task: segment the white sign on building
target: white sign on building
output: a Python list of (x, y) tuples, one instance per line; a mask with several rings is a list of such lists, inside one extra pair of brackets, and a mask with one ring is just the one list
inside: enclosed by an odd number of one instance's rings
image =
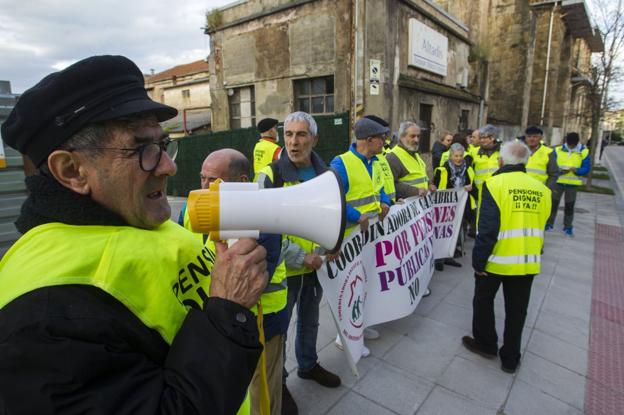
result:
[(408, 64), (442, 76), (447, 76), (448, 38), (412, 17), (409, 22), (409, 57)]

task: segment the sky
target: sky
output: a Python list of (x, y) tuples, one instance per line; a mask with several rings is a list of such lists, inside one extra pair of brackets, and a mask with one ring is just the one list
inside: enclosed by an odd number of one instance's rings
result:
[(62, 69), (79, 60), (89, 56), (105, 54), (118, 54), (126, 56), (135, 62), (144, 73), (159, 72), (179, 64), (187, 63), (208, 57), (209, 49), (209, 38), (203, 32), (206, 11), (232, 2), (233, 0), (67, 0), (0, 0), (0, 80), (10, 80), (13, 93), (22, 93), (49, 73)]
[[(80, 59), (99, 54), (121, 54), (133, 60), (144, 73), (159, 72), (177, 65), (205, 58), (209, 53), (209, 38), (203, 32), (206, 11), (234, 2), (233, 0), (0, 0), (0, 80), (10, 80), (13, 93), (20, 93), (34, 85), (47, 74), (64, 68)], [(615, 86), (610, 92), (624, 105), (624, 92), (621, 84)]]

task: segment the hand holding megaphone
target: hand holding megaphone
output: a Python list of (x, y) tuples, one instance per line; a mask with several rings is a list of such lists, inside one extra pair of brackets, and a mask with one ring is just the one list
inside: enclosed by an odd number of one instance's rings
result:
[(346, 223), (345, 200), (340, 179), (333, 171), (328, 171), (313, 179), (297, 185), (279, 188), (260, 189), (259, 183), (232, 183), (216, 181), (210, 184), (209, 189), (190, 191), (187, 207), (191, 226), (194, 232), (206, 234), (213, 240), (222, 240), (248, 237), (257, 239), (260, 233), (284, 234), (302, 237), (318, 244), (331, 252), (339, 250), (342, 243)]

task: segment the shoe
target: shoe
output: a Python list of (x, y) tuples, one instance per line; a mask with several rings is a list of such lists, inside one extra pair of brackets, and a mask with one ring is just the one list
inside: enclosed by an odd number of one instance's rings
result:
[(378, 331), (374, 329), (370, 328), (365, 328), (363, 332), (364, 339), (368, 340), (372, 340), (380, 338), (380, 335)]
[(300, 378), (304, 379), (313, 380), (322, 386), (330, 388), (336, 388), (340, 386), (341, 382), (340, 378), (336, 375), (328, 371), (322, 367), (317, 363), (312, 369), (308, 371), (304, 371), (298, 370), (297, 374)]
[(298, 415), (298, 409), (297, 405), (285, 384), (282, 384), (282, 394), (281, 415)]
[(453, 258), (460, 258), (464, 256), (463, 252), (460, 250), (456, 250), (454, 254)]
[[(370, 355), (370, 351), (367, 347), (363, 345), (362, 348), (361, 357), (364, 358), (369, 356)], [(334, 343), (337, 348), (342, 351), (344, 348), (341, 342), (341, 340), (339, 336), (338, 335)]]
[(477, 238), (476, 237), (476, 231), (474, 230), (469, 230), (467, 234), (467, 236), (473, 239)]
[(425, 297), (427, 297), (431, 295), (431, 291), (428, 287), (427, 289), (423, 295), (423, 299)]
[(573, 228), (571, 227), (567, 228), (564, 228), (563, 232), (567, 235), (566, 236), (573, 238), (574, 237)]
[(462, 267), (462, 264), (458, 262), (451, 258), (448, 258), (444, 260), (444, 264), (447, 265), (449, 265), (455, 267)]
[(434, 265), (436, 271), (443, 271), (444, 267), (444, 263), (441, 261), (436, 261)]
[(497, 351), (491, 352), (485, 350), (477, 343), (475, 339), (469, 336), (463, 336), (462, 339), (462, 343), (465, 348), (472, 352), (480, 355), (483, 357), (490, 359), (496, 358), (498, 355)]
[(547, 223), (545, 226), (545, 231), (552, 231), (553, 229), (553, 225)]
[(504, 364), (506, 363), (501, 362), (501, 370), (505, 372), (510, 374), (514, 374), (520, 364), (520, 362), (516, 363), (516, 365), (514, 366)]
[(367, 347), (363, 345), (362, 347), (362, 351), (361, 356), (362, 358), (366, 358), (366, 357), (370, 356), (370, 351)]

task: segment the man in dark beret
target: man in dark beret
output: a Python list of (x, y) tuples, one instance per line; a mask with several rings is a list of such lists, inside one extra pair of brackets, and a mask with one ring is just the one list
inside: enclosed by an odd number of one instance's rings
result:
[(30, 158), (39, 170), (25, 181), (30, 194), (15, 225), (24, 234), (0, 261), (0, 407), (10, 414), (76, 413), (144, 414), (163, 413), (185, 413), (235, 414), (241, 405), (261, 352), (255, 319), (249, 308), (255, 305), (267, 281), (265, 250), (249, 239), (241, 240), (229, 248), (217, 243), (215, 258), (194, 235), (169, 220), (170, 210), (166, 195), (166, 178), (176, 173), (176, 165), (166, 150), (172, 144), (158, 123), (177, 115), (175, 109), (148, 99), (142, 73), (132, 61), (120, 56), (95, 56), (78, 62), (62, 71), (51, 74), (23, 94), (1, 129), (4, 141)]
[(255, 177), (254, 181), (257, 179), (259, 172), (273, 161), (278, 159), (282, 149), (277, 143), (279, 140), (278, 125), (279, 121), (277, 119), (269, 118), (264, 118), (257, 125), (257, 129), (260, 135), (260, 139), (255, 145), (253, 153), (253, 165)]

